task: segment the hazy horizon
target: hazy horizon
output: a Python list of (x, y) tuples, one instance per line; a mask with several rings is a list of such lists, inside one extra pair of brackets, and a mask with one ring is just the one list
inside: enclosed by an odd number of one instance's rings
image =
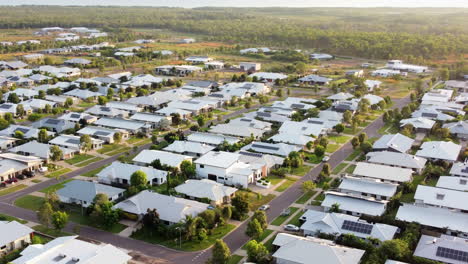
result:
[(253, 0), (240, 0), (236, 1), (214, 0), (140, 0), (136, 1), (124, 0), (13, 0), (0, 0), (0, 5), (5, 6), (30, 5), (59, 5), (94, 6), (100, 5), (109, 6), (146, 6), (163, 7), (161, 6), (190, 8), (201, 7), (355, 7), (359, 8), (370, 7), (407, 7), (411, 8), (416, 7), (457, 7), (468, 8), (468, 0), (383, 0), (379, 1), (371, 0), (330, 0), (326, 1), (312, 0), (271, 0), (267, 1)]

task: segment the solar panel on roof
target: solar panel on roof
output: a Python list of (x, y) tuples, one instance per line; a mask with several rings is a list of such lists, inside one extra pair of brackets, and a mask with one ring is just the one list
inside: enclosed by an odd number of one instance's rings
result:
[(252, 121), (252, 119), (242, 118), (241, 117), (240, 121), (248, 122)]
[(263, 145), (256, 144), (252, 144), (252, 147), (256, 148), (265, 149), (272, 150), (276, 151), (280, 149), (278, 147)]
[(110, 112), (111, 110), (111, 108), (109, 107), (101, 107), (101, 109), (100, 107), (101, 111)]
[(363, 223), (355, 222), (347, 220), (346, 220), (343, 222), (342, 229), (351, 231), (365, 234), (369, 234), (372, 232), (373, 226), (374, 225)]
[(69, 116), (72, 118), (79, 118), (82, 116), (79, 114), (74, 113)]
[(244, 152), (239, 152), (239, 154), (247, 156), (257, 157), (261, 157), (264, 155), (260, 153)]
[(80, 144), (81, 143), (79, 139), (68, 139), (64, 142), (68, 143), (75, 144)]
[(461, 172), (466, 173), (468, 173), (468, 167), (466, 167), (462, 169)]
[(62, 121), (55, 119), (48, 119), (44, 122), (47, 124), (50, 124), (55, 125), (60, 123)]
[(29, 129), (26, 128), (22, 128), (21, 127), (17, 128), (14, 132), (19, 131), (23, 133), (23, 134), (29, 132)]
[(301, 109), (305, 107), (305, 105), (301, 104), (291, 104), (291, 107), (294, 108), (300, 108)]
[(271, 117), (271, 114), (266, 112), (257, 112), (257, 116), (263, 117), (261, 116), (266, 117)]
[(321, 121), (309, 120), (308, 123), (313, 124), (322, 124), (325, 122)]
[(438, 247), (436, 252), (436, 256), (449, 259), (455, 260), (463, 262), (468, 263), (468, 252), (454, 249), (442, 247)]
[(433, 113), (422, 113), (422, 115), (420, 116), (425, 117), (435, 118), (439, 115)]
[(13, 105), (3, 104), (1, 106), (0, 104), (0, 108), (3, 109), (10, 109), (12, 106)]

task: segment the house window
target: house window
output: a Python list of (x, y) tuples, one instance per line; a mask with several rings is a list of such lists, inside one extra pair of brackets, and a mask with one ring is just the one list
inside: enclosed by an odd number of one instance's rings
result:
[(444, 194), (436, 194), (436, 199), (441, 200), (443, 200), (445, 196)]
[(466, 185), (467, 184), (467, 180), (465, 179), (460, 179), (460, 184), (462, 185)]
[(200, 168), (204, 168), (204, 165), (199, 165)]

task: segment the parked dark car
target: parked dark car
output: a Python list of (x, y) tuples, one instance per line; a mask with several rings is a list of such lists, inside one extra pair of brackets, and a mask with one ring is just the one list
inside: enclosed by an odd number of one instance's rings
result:
[(27, 171), (23, 173), (26, 177), (30, 178), (35, 176), (35, 172), (33, 171)]
[(21, 174), (16, 177), (20, 180), (22, 180), (26, 179), (26, 176), (22, 174)]
[(0, 187), (6, 187), (7, 185), (7, 183), (5, 182), (1, 182), (0, 185)]
[(12, 178), (7, 180), (6, 179), (6, 183), (10, 184), (18, 182), (18, 179), (16, 178)]

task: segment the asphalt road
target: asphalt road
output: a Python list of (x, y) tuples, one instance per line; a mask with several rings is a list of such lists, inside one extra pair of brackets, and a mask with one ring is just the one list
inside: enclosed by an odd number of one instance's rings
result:
[[(212, 255), (210, 249), (199, 252), (183, 252), (129, 238), (123, 237), (87, 226), (81, 226), (79, 235), (86, 238), (106, 243), (110, 243), (118, 247), (140, 252), (144, 254), (161, 260), (161, 263), (205, 263), (207, 259)], [(300, 188), (303, 181), (315, 179), (321, 170), (323, 165), (319, 165), (310, 171), (293, 185), (270, 202), (271, 209), (267, 211), (267, 216), (270, 221), (279, 216), (283, 209), (288, 207), (302, 195)], [(37, 222), (36, 212), (16, 207), (13, 204), (14, 200), (20, 197), (47, 187), (57, 183), (55, 180), (49, 180), (8, 195), (0, 197), (0, 212), (9, 215), (31, 221)], [(225, 237), (224, 240), (233, 252), (238, 249), (250, 239), (244, 234), (248, 222), (245, 222), (236, 229)], [(342, 162), (353, 152), (352, 146), (349, 142), (330, 156), (329, 164), (333, 168)], [(118, 155), (105, 159), (76, 170), (65, 175), (64, 178), (71, 178), (110, 163), (118, 159)], [(375, 137), (379, 136), (378, 131), (384, 124), (381, 117), (380, 117), (363, 130), (369, 137)], [(410, 102), (409, 97), (401, 99), (394, 100), (394, 108), (400, 108)], [(248, 111), (250, 109), (242, 109), (228, 116), (232, 117)], [(70, 223), (64, 231), (72, 231), (74, 223)], [(138, 151), (149, 147), (151, 144), (140, 146)]]

